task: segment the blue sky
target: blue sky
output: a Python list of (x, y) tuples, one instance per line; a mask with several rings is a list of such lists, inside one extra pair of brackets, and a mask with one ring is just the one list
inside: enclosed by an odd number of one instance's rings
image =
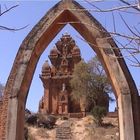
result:
[[(24, 29), (16, 32), (12, 32), (3, 30), (0, 30), (0, 63), (1, 67), (0, 72), (0, 80), (4, 85), (6, 82), (8, 77), (17, 52), (23, 40), (31, 30), (34, 26), (43, 16), (54, 4), (58, 2), (59, 1), (53, 0), (30, 1), (24, 0), (26, 1), (0, 1), (1, 6), (3, 11), (5, 9), (5, 5), (8, 7), (18, 4), (19, 4), (19, 6), (4, 15), (0, 17), (0, 25), (9, 26), (7, 27), (15, 28), (19, 28), (27, 25), (29, 26)], [(81, 36), (69, 25), (65, 26), (61, 31), (54, 39), (49, 45), (42, 55), (38, 63), (34, 76), (30, 89), (27, 102), (27, 107), (32, 111), (37, 111), (38, 109), (38, 103), (41, 98), (43, 94), (43, 88), (40, 78), (39, 80), (39, 75), (41, 72), (41, 67), (46, 59), (48, 59), (48, 55), (50, 50), (61, 36), (66, 32), (68, 32), (75, 39), (77, 44), (80, 48), (81, 49), (82, 57), (86, 60), (88, 60), (94, 56), (95, 54), (88, 45), (88, 44), (79, 38)], [(106, 13), (92, 13), (102, 24), (107, 30), (113, 30), (112, 14)], [(137, 68), (130, 66), (129, 62), (127, 61), (128, 66), (135, 81), (137, 85), (137, 87), (140, 86), (140, 80), (138, 76), (140, 68)], [(115, 15), (116, 21), (116, 26), (117, 30), (123, 33), (129, 32), (124, 26), (118, 15)], [(138, 16), (130, 15), (125, 14), (125, 17), (128, 22), (132, 25), (137, 24), (138, 20)], [(117, 1), (109, 1), (105, 3), (107, 4), (99, 3), (95, 3), (99, 6), (103, 8), (108, 8), (112, 7), (116, 5)], [(94, 9), (90, 5), (82, 1), (77, 1), (80, 3), (85, 7), (90, 9)]]

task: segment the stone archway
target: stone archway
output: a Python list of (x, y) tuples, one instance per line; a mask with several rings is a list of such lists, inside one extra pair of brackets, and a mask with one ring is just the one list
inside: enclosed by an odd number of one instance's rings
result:
[[(121, 54), (115, 43), (108, 33), (95, 18), (76, 2), (72, 0), (63, 0), (54, 6), (40, 21), (32, 30), (22, 43), (18, 52), (11, 72), (7, 82), (4, 96), (4, 100), (3, 111), (1, 116), (0, 127), (0, 135), (3, 139), (12, 140), (23, 140), (24, 109), (28, 92), (33, 76), (37, 63), (41, 55), (51, 41), (58, 33), (67, 23), (71, 24), (85, 39), (97, 54), (101, 61), (111, 82), (115, 92), (116, 97), (118, 101), (119, 120), (120, 134), (120, 140), (139, 140), (140, 138), (139, 134), (140, 128), (140, 119), (139, 121), (140, 114), (138, 110), (138, 93), (134, 82), (124, 61), (122, 58), (117, 59)], [(75, 12), (76, 9), (79, 12)], [(3, 130), (1, 129), (4, 125)], [(91, 26), (87, 25), (93, 25)]]

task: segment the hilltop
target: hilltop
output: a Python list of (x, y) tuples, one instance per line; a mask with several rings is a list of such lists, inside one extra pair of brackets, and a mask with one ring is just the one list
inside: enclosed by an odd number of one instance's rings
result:
[(88, 116), (79, 119), (77, 118), (71, 118), (67, 120), (61, 119), (62, 118), (57, 119), (55, 127), (53, 129), (49, 129), (40, 127), (35, 126), (37, 125), (31, 126), (33, 125), (27, 125), (28, 131), (28, 136), (29, 140), (64, 140), (62, 139), (68, 140), (72, 139), (73, 140), (119, 140), (118, 118), (115, 118), (105, 117), (103, 121), (104, 125), (101, 127), (96, 127), (92, 116), (88, 115)]

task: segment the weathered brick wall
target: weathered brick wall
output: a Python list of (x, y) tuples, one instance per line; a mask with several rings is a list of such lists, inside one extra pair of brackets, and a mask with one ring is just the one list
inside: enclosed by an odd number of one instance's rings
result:
[(3, 95), (3, 98), (0, 104), (0, 140), (6, 140), (6, 128), (7, 124), (6, 126), (7, 122), (7, 118), (8, 104), (8, 97), (9, 97), (6, 93), (4, 97)]
[(82, 118), (83, 116), (84, 115), (80, 112), (81, 113), (69, 113), (69, 117), (72, 118)]
[(118, 117), (118, 112), (116, 111), (114, 112), (108, 112), (107, 117), (116, 118)]
[(9, 98), (8, 94), (5, 93), (5, 89), (3, 93), (1, 97), (0, 95), (0, 140), (6, 140), (6, 131), (7, 117), (8, 103), (8, 96)]
[(6, 118), (8, 118), (8, 103), (9, 99), (14, 97), (16, 96), (11, 94), (11, 93), (15, 79), (17, 72), (18, 67), (17, 69), (18, 65), (19, 67), (19, 63), (18, 63), (20, 59), (20, 57), (23, 57), (20, 55), (19, 54), (17, 58), (14, 62), (13, 67), (11, 71), (10, 76), (8, 78), (7, 84), (6, 84), (3, 97), (2, 102), (1, 110), (0, 115), (0, 140), (6, 140), (6, 135), (7, 125), (9, 122), (7, 121), (10, 121)]
[(2, 99), (0, 99), (0, 139), (1, 137), (2, 125), (1, 126), (2, 119), (1, 121), (2, 109)]

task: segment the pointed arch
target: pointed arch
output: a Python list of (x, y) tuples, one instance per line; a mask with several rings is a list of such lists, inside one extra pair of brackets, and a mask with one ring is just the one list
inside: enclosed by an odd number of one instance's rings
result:
[[(6, 113), (8, 118), (3, 118), (4, 120), (3, 124), (8, 122), (5, 129), (6, 135), (6, 140), (16, 140), (23, 139), (24, 110), (29, 88), (31, 83), (36, 66), (39, 59), (41, 55), (48, 45), (52, 40), (66, 24), (70, 24), (82, 35), (92, 48), (97, 54), (100, 59), (111, 82), (114, 89), (117, 100), (118, 100), (119, 114), (120, 140), (139, 140), (139, 129), (140, 119), (139, 121), (140, 114), (138, 111), (138, 93), (135, 84), (127, 67), (123, 58), (118, 58), (121, 54), (117, 46), (113, 40), (110, 35), (94, 17), (81, 6), (77, 2), (70, 0), (63, 0), (57, 4), (48, 12), (46, 14), (32, 30), (22, 43), (20, 47), (15, 60), (10, 74), (6, 85), (5, 96), (5, 100), (7, 100), (7, 106), (3, 114)], [(78, 12), (74, 11), (78, 10)]]

